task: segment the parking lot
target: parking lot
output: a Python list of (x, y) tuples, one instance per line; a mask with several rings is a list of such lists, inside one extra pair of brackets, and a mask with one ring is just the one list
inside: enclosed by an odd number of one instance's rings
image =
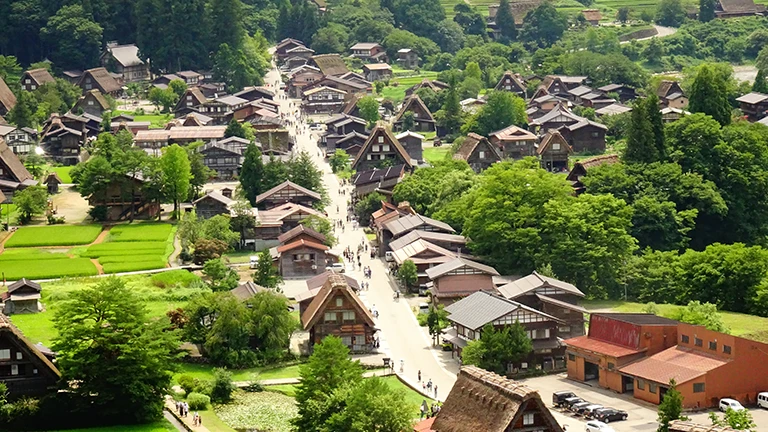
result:
[[(611, 422), (610, 426), (617, 432), (644, 431), (653, 432), (658, 428), (657, 417), (657, 406), (640, 401), (634, 398), (629, 394), (619, 394), (599, 387), (595, 381), (594, 386), (566, 379), (565, 374), (560, 374), (533, 378), (522, 380), (526, 385), (538, 391), (546, 405), (550, 408), (556, 420), (562, 425), (568, 425), (568, 432), (585, 431), (586, 420), (581, 417), (574, 416), (570, 412), (552, 407), (552, 396), (555, 391), (572, 391), (579, 397), (593, 403), (622, 410), (628, 412), (628, 420)], [(751, 407), (749, 409), (757, 426), (757, 430), (768, 430), (768, 410)], [(708, 417), (708, 412), (688, 413), (691, 420), (704, 425), (710, 425), (711, 422)]]

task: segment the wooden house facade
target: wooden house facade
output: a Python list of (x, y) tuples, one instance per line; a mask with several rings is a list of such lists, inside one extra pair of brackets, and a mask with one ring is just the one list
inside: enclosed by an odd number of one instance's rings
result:
[(197, 217), (201, 219), (207, 219), (219, 215), (231, 215), (230, 206), (236, 202), (230, 197), (228, 197), (217, 191), (212, 191), (192, 202)]
[(367, 140), (356, 156), (351, 166), (355, 170), (359, 172), (389, 166), (404, 165), (409, 172), (413, 167), (411, 155), (410, 156), (390, 130), (383, 126), (378, 126), (371, 131)]
[(85, 92), (95, 89), (99, 90), (103, 94), (107, 94), (113, 97), (118, 97), (122, 92), (122, 87), (104, 67), (100, 67), (84, 71), (78, 81), (77, 85)]
[(319, 343), (327, 336), (332, 335), (340, 338), (345, 345), (354, 353), (366, 353), (374, 350), (374, 343), (375, 323), (373, 317), (361, 300), (347, 283), (343, 276), (332, 273), (301, 316), (302, 328), (310, 333), (310, 348)]
[(61, 377), (60, 373), (47, 357), (14, 326), (6, 316), (0, 313), (0, 382), (6, 384), (9, 398), (14, 400), (24, 396), (37, 397), (56, 391), (56, 387)]
[(521, 159), (525, 157), (536, 155), (536, 135), (515, 125), (510, 126), (495, 132), (490, 133), (488, 139), (491, 144), (497, 147), (501, 152), (504, 159)]
[(133, 176), (127, 177), (125, 183), (111, 183), (102, 194), (98, 196), (92, 195), (88, 198), (89, 205), (94, 207), (99, 206), (103, 206), (107, 208), (107, 215), (106, 220), (111, 221), (119, 221), (128, 220), (133, 218), (140, 219), (151, 219), (156, 217), (160, 211), (160, 204), (149, 199), (144, 189), (145, 179), (139, 174)]
[(277, 249), (278, 255), (278, 268), (283, 278), (311, 277), (324, 272), (326, 267), (338, 261), (338, 257), (331, 251), (329, 247), (314, 240), (308, 240), (302, 238), (292, 240), (288, 243), (281, 244)]
[(102, 54), (100, 60), (102, 65), (111, 71), (121, 75), (123, 82), (127, 83), (144, 81), (148, 81), (151, 76), (149, 65), (139, 57), (139, 49), (135, 44), (119, 45), (115, 43), (107, 43), (106, 49)]
[(257, 196), (255, 202), (260, 208), (271, 209), (286, 203), (290, 203), (297, 204), (308, 207), (312, 207), (323, 198), (320, 194), (289, 181), (286, 181)]
[(323, 86), (310, 89), (303, 92), (302, 109), (305, 112), (310, 114), (329, 113), (339, 113), (343, 109), (347, 95), (346, 91), (327, 86)]
[(500, 275), (494, 268), (460, 257), (458, 257), (439, 265), (426, 269), (426, 274), (433, 285), (429, 292), (433, 305), (449, 305), (479, 291), (495, 291), (493, 277)]
[(560, 132), (553, 130), (544, 135), (537, 149), (537, 154), (540, 160), (541, 167), (551, 172), (568, 172), (568, 165), (569, 157), (574, 153), (571, 147)]
[(417, 94), (413, 94), (406, 99), (396, 117), (394, 123), (393, 127), (395, 131), (403, 131), (403, 118), (406, 113), (409, 112), (413, 113), (414, 121), (413, 123), (414, 131), (421, 132), (428, 132), (435, 131), (435, 120), (430, 111), (426, 105)]
[(98, 89), (88, 90), (83, 96), (81, 96), (72, 109), (72, 112), (76, 113), (81, 112), (90, 114), (96, 116), (101, 117), (105, 111), (110, 110), (110, 106), (109, 103), (103, 95)]
[(233, 145), (222, 144), (218, 142), (210, 142), (198, 148), (198, 152), (202, 154), (205, 166), (214, 171), (216, 179), (224, 180), (228, 180), (236, 177), (242, 164), (243, 160), (242, 151), (237, 147)]
[(495, 88), (496, 91), (506, 91), (511, 92), (525, 99), (527, 92), (527, 88), (522, 79), (517, 75), (509, 71), (506, 71), (497, 84)]
[(38, 283), (22, 278), (8, 286), (7, 292), (2, 295), (3, 305), (3, 313), (7, 315), (25, 313), (36, 313), (42, 311), (42, 305), (40, 302), (42, 288)]
[(22, 89), (26, 91), (34, 91), (47, 83), (52, 83), (56, 81), (47, 69), (43, 68), (39, 68), (37, 69), (28, 70), (23, 73), (20, 81)]
[(463, 160), (467, 162), (474, 171), (478, 173), (486, 169), (495, 163), (501, 161), (502, 158), (497, 147), (490, 143), (488, 139), (475, 133), (469, 133), (462, 144), (453, 156), (453, 160)]
[(735, 99), (739, 102), (741, 111), (745, 114), (750, 121), (757, 121), (767, 116), (768, 114), (768, 95), (766, 94), (756, 92), (752, 92)]

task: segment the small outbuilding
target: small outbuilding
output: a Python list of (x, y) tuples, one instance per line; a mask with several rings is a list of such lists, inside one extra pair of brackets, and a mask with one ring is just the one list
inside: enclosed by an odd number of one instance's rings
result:
[(44, 181), (44, 184), (47, 186), (48, 194), (55, 194), (59, 192), (59, 187), (63, 182), (56, 172), (49, 172)]
[(41, 286), (37, 283), (24, 278), (8, 286), (8, 291), (2, 295), (4, 305), (3, 309), (3, 313), (7, 315), (23, 313), (36, 313), (42, 311), (42, 306), (40, 302), (41, 294)]

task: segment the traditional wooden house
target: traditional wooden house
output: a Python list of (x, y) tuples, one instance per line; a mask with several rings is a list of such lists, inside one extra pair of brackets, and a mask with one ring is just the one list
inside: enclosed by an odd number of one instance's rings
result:
[[(247, 101), (251, 102), (262, 99), (272, 101), (274, 100), (275, 93), (267, 88), (260, 86), (248, 86), (242, 90), (233, 94), (232, 96), (238, 97)], [(279, 107), (279, 104), (276, 105)]]
[(366, 136), (366, 129), (367, 123), (364, 119), (350, 115), (341, 113), (331, 117), (325, 121), (326, 131), (320, 136), (320, 143), (327, 147), (327, 153), (331, 154), (335, 151), (337, 142), (353, 133), (357, 133)]
[(183, 70), (185, 71), (180, 71), (176, 73), (188, 86), (196, 86), (201, 84), (205, 79), (204, 75), (198, 72), (190, 70)]
[[(668, 123), (676, 121), (687, 115), (690, 115), (691, 113), (685, 110), (676, 108), (669, 107), (665, 107), (660, 110), (662, 116), (662, 120), (664, 123)], [(763, 123), (765, 119), (758, 121), (759, 123)]]
[(23, 155), (33, 151), (37, 145), (38, 135), (38, 130), (26, 127), (20, 128), (10, 125), (0, 124), (0, 136), (13, 151), (14, 153)]
[(389, 246), (393, 250), (398, 250), (418, 240), (424, 240), (448, 250), (458, 253), (464, 254), (468, 252), (467, 245), (467, 240), (464, 236), (457, 234), (451, 234), (443, 232), (421, 230), (421, 229), (411, 231), (405, 235), (391, 241)]
[[(397, 165), (380, 169), (375, 168), (367, 171), (357, 172), (352, 179), (352, 183), (355, 188), (355, 196), (361, 198), (371, 193), (376, 192), (381, 193), (385, 195), (390, 196), (394, 188), (403, 178), (405, 174), (405, 165)], [(363, 224), (368, 221), (360, 221)]]
[(118, 97), (122, 92), (122, 87), (104, 67), (100, 67), (84, 71), (77, 84), (78, 87), (82, 88), (84, 92), (95, 89), (99, 90), (103, 94), (107, 94), (113, 97)]
[(352, 53), (351, 56), (359, 59), (364, 62), (375, 63), (386, 63), (388, 59), (384, 47), (377, 43), (372, 43), (362, 42), (354, 45), (349, 49)]
[(325, 244), (327, 240), (326, 236), (312, 229), (300, 224), (294, 228), (280, 235), (277, 239), (282, 244), (288, 244), (302, 240), (313, 243)]
[(415, 84), (406, 90), (406, 97), (408, 97), (415, 93), (418, 90), (422, 88), (428, 88), (436, 92), (449, 88), (448, 84), (438, 80), (430, 80), (425, 78), (419, 83)]
[(63, 182), (56, 172), (49, 172), (42, 183), (46, 185), (49, 196), (58, 193), (60, 185), (64, 183)]
[(293, 68), (302, 65), (307, 64), (310, 59), (315, 53), (315, 51), (307, 47), (303, 46), (297, 46), (286, 51), (286, 55), (288, 56), (284, 61), (284, 65), (289, 68)]
[(200, 90), (205, 97), (209, 99), (213, 99), (227, 95), (226, 84), (221, 82), (206, 82), (198, 86)]
[(40, 302), (42, 287), (37, 283), (23, 278), (9, 285), (6, 293), (2, 294), (3, 309), (2, 313), (6, 315), (25, 313), (36, 313), (42, 311), (42, 305)]
[(423, 142), (426, 138), (422, 135), (411, 131), (405, 131), (398, 134), (395, 138), (399, 141), (411, 158), (419, 163), (423, 162)]
[(320, 194), (289, 181), (286, 181), (257, 196), (255, 201), (256, 205), (266, 209), (271, 209), (286, 203), (293, 203), (308, 207), (312, 207), (322, 199)]
[(302, 110), (307, 113), (311, 114), (328, 113), (339, 113), (344, 106), (347, 93), (348, 92), (334, 88), (325, 86), (321, 86), (303, 92)]
[(72, 109), (72, 112), (77, 113), (87, 113), (92, 115), (101, 117), (105, 111), (110, 110), (109, 102), (106, 99), (98, 89), (88, 90), (83, 96), (81, 96)]
[(271, 290), (258, 285), (252, 281), (247, 281), (241, 283), (235, 288), (229, 291), (233, 296), (242, 302), (246, 302), (252, 298), (256, 295), (262, 292), (267, 292)]
[[(176, 105), (174, 111), (178, 117), (181, 113), (183, 109), (195, 108), (202, 105), (208, 100), (206, 96), (202, 93), (199, 87), (190, 87), (183, 93)], [(183, 114), (186, 115), (186, 112)]]
[(76, 165), (80, 160), (80, 152), (81, 146), (85, 143), (87, 136), (85, 129), (85, 122), (71, 122), (62, 116), (53, 114), (44, 128), (42, 133), (41, 146), (47, 156), (55, 161), (64, 165)]
[(530, 122), (530, 127), (541, 135), (550, 130), (559, 130), (570, 144), (574, 152), (578, 153), (586, 151), (601, 152), (605, 150), (605, 134), (607, 130), (606, 126), (602, 124), (588, 120), (575, 114), (563, 105), (560, 105), (543, 116)]
[[(411, 261), (415, 264), (417, 271), (417, 282), (418, 286), (429, 286), (429, 277), (425, 271), (433, 267), (450, 261), (458, 257), (458, 253), (443, 248), (423, 239), (419, 239), (397, 250), (392, 249), (392, 255), (395, 265), (399, 266), (407, 261)], [(410, 287), (414, 289), (417, 287)]]
[(490, 143), (500, 149), (503, 157), (517, 160), (526, 157), (535, 155), (536, 149), (535, 145), (537, 138), (535, 134), (514, 125), (495, 132), (490, 133), (488, 139)]
[[(330, 76), (326, 75), (321, 79), (313, 83), (302, 88), (302, 92), (305, 96), (309, 91), (322, 87), (328, 87), (343, 91), (350, 95), (347, 99), (348, 99), (354, 94), (371, 94), (373, 87), (371, 83), (367, 81), (358, 79), (347, 74), (343, 74), (342, 76)], [(343, 75), (348, 77), (346, 78), (342, 78)]]
[(378, 126), (371, 131), (368, 139), (360, 150), (352, 163), (351, 168), (357, 171), (363, 171), (375, 168), (383, 168), (387, 166), (404, 165), (406, 170), (410, 171), (413, 167), (412, 158), (399, 142), (390, 130), (383, 126)]
[(231, 212), (231, 206), (236, 202), (231, 197), (227, 197), (216, 191), (210, 191), (205, 195), (192, 202), (195, 209), (195, 212), (198, 218), (203, 219), (207, 219), (219, 215), (229, 215)]
[(589, 24), (593, 26), (599, 26), (599, 22), (603, 18), (599, 9), (586, 9), (581, 11), (581, 13)]
[(635, 89), (627, 85), (623, 84), (608, 84), (597, 89), (606, 94), (615, 93), (619, 96), (619, 102), (626, 103), (637, 98), (637, 93)]
[(756, 92), (752, 92), (735, 99), (739, 102), (741, 111), (745, 114), (750, 121), (757, 121), (768, 115), (768, 95)]
[(749, 16), (764, 14), (766, 9), (764, 5), (756, 5), (753, 0), (718, 0), (715, 5), (715, 16), (718, 18), (725, 18)]
[(286, 92), (290, 98), (299, 98), (303, 96), (302, 89), (305, 87), (321, 80), (324, 76), (318, 68), (308, 65), (304, 65), (299, 67), (292, 69), (290, 73), (290, 77), (286, 85)]
[(549, 94), (556, 95), (566, 98), (568, 97), (568, 91), (587, 83), (588, 77), (582, 76), (547, 75), (540, 85), (544, 86)]
[(303, 47), (306, 45), (301, 41), (296, 39), (290, 38), (286, 38), (278, 43), (275, 49), (275, 54), (277, 57), (279, 62), (281, 63), (290, 56), (288, 53), (289, 50), (299, 47)]
[(248, 104), (248, 100), (233, 95), (229, 95), (207, 100), (202, 104), (196, 107), (195, 110), (212, 118), (214, 124), (225, 125), (234, 118), (234, 112)]
[(253, 230), (254, 234), (254, 238), (264, 240), (277, 240), (280, 234), (284, 233), (297, 226), (306, 218), (313, 215), (323, 217), (321, 213), (311, 208), (299, 204), (287, 203), (280, 206), (267, 210), (257, 210), (256, 217), (257, 226)]
[(401, 67), (405, 69), (412, 70), (418, 68), (420, 59), (418, 53), (412, 49), (408, 48), (398, 49), (397, 56), (397, 62)]
[(106, 220), (111, 221), (117, 221), (128, 220), (133, 218), (140, 219), (151, 219), (156, 217), (161, 210), (159, 203), (149, 198), (144, 189), (144, 185), (146, 181), (141, 175), (137, 174), (132, 176), (126, 176), (127, 181), (124, 183), (113, 183), (108, 186), (104, 192), (99, 195), (92, 195), (88, 197), (89, 205), (94, 207), (103, 206), (107, 208)]
[(228, 180), (236, 177), (243, 162), (244, 157), (242, 151), (238, 146), (225, 144), (218, 142), (209, 142), (199, 147), (197, 151), (203, 155), (203, 162), (205, 166), (214, 171), (214, 178), (222, 180)]
[(34, 186), (38, 184), (37, 180), (32, 176), (18, 157), (7, 145), (4, 140), (0, 139), (0, 191), (4, 194), (7, 199), (11, 198), (15, 191), (23, 189), (30, 186)]
[(460, 105), (463, 112), (472, 114), (476, 114), (481, 108), (487, 104), (486, 100), (475, 98), (468, 98), (460, 101)]
[(148, 62), (143, 61), (139, 56), (139, 49), (135, 44), (119, 45), (115, 42), (108, 42), (105, 50), (100, 57), (101, 64), (108, 70), (121, 75), (124, 83), (144, 81), (149, 80), (151, 76)]
[(493, 277), (500, 275), (494, 268), (463, 258), (459, 256), (441, 264), (426, 269), (425, 273), (433, 285), (430, 290), (430, 294), (433, 305), (449, 305), (479, 291), (495, 291)]
[(488, 168), (494, 163), (501, 161), (502, 157), (497, 147), (489, 142), (487, 138), (474, 133), (469, 133), (459, 148), (453, 156), (453, 160), (463, 160), (467, 162), (474, 171), (478, 173)]
[(327, 336), (331, 335), (341, 338), (342, 342), (354, 353), (362, 353), (374, 351), (374, 344), (375, 322), (370, 312), (341, 275), (332, 274), (301, 316), (302, 328), (310, 334), (310, 348), (319, 343)]
[(586, 176), (591, 168), (608, 164), (612, 164), (619, 163), (619, 156), (615, 154), (611, 155), (603, 155), (579, 161), (576, 162), (568, 175), (566, 179), (572, 183), (575, 193), (579, 194), (584, 192), (586, 188), (581, 179)]
[(284, 243), (277, 247), (278, 257), (278, 268), (283, 278), (291, 278), (313, 276), (325, 271), (325, 268), (335, 262), (338, 262), (338, 257), (331, 251), (329, 247), (316, 241), (311, 241), (303, 239), (299, 239), (288, 243)]
[(16, 104), (17, 100), (16, 97), (10, 89), (5, 82), (1, 76), (0, 78), (0, 116), (6, 116), (13, 108)]
[(558, 330), (558, 334), (563, 338), (580, 336), (584, 334), (584, 316), (588, 311), (579, 305), (584, 295), (575, 285), (542, 275), (534, 271), (532, 274), (497, 287), (497, 291), (505, 298), (524, 304), (535, 309), (556, 317), (565, 323)]
[(569, 157), (573, 154), (573, 150), (561, 133), (556, 130), (549, 130), (543, 137), (537, 149), (537, 154), (540, 161), (541, 167), (551, 172), (567, 172), (569, 164)]
[(316, 67), (326, 76), (340, 76), (350, 71), (339, 54), (324, 54), (320, 55), (311, 56), (309, 64)]
[(393, 127), (395, 131), (403, 131), (403, 118), (405, 113), (409, 112), (413, 113), (414, 121), (414, 131), (427, 132), (435, 131), (435, 120), (430, 111), (426, 105), (417, 94), (413, 94), (405, 100), (394, 121)]
[(154, 155), (159, 155), (162, 148), (175, 143), (181, 145), (185, 145), (197, 141), (210, 142), (224, 139), (226, 127), (222, 125), (216, 126), (178, 126), (172, 125), (167, 129), (138, 130), (135, 135), (134, 140), (135, 145)]
[(165, 74), (158, 76), (152, 80), (151, 84), (155, 87), (159, 88), (163, 90), (167, 88), (171, 81), (177, 80), (184, 81), (184, 79), (179, 76), (175, 74)]
[(608, 106), (595, 110), (596, 115), (599, 117), (603, 117), (627, 113), (632, 111), (631, 107), (624, 105), (620, 103), (614, 103)]
[[(455, 230), (449, 225), (441, 221), (417, 214), (406, 214), (398, 207), (396, 212), (391, 212), (396, 216), (385, 221), (383, 219), (377, 222), (377, 239), (379, 246), (379, 252), (380, 256), (384, 256), (385, 252), (392, 250), (390, 244), (394, 240), (406, 235), (412, 231), (419, 230), (455, 234)], [(408, 205), (408, 210), (412, 211)]]
[(9, 397), (13, 400), (23, 397), (38, 397), (56, 391), (56, 387), (61, 377), (60, 373), (47, 357), (15, 327), (5, 315), (0, 314), (0, 382), (6, 385)]
[(661, 107), (670, 107), (680, 109), (686, 108), (688, 104), (688, 99), (679, 83), (675, 81), (662, 80), (657, 90), (657, 97), (658, 95)]
[(81, 76), (83, 75), (83, 71), (81, 70), (66, 70), (62, 72), (62, 74), (63, 78), (70, 83), (74, 85), (77, 85), (79, 81)]
[(479, 339), (485, 326), (489, 324), (498, 329), (513, 325), (518, 322), (525, 328), (532, 342), (533, 349), (529, 355), (518, 362), (502, 365), (509, 374), (534, 370), (562, 370), (566, 368), (565, 347), (559, 343), (559, 328), (565, 325), (565, 321), (534, 308), (496, 294), (491, 290), (479, 290), (445, 308), (452, 327), (446, 334), (446, 338), (453, 347), (453, 352), (460, 357), (463, 349), (469, 341)]
[(369, 137), (369, 135), (355, 131), (353, 131), (339, 138), (333, 144), (329, 144), (326, 155), (330, 157), (334, 153), (336, 149), (344, 150), (351, 158), (355, 158), (362, 148)]
[(39, 68), (37, 69), (28, 70), (23, 73), (20, 81), (22, 89), (26, 91), (33, 91), (45, 84), (55, 82), (54, 78), (46, 68)]
[(463, 366), (453, 387), (437, 415), (415, 425), (413, 430), (419, 432), (545, 432), (564, 432), (562, 428), (542, 400), (538, 392), (524, 385), (475, 366)]
[(501, 91), (506, 91), (514, 93), (521, 97), (525, 99), (527, 92), (527, 88), (520, 76), (509, 71), (506, 71), (497, 84), (494, 90)]
[(363, 65), (363, 73), (367, 81), (386, 81), (392, 77), (392, 70), (391, 66), (385, 63), (372, 63)]

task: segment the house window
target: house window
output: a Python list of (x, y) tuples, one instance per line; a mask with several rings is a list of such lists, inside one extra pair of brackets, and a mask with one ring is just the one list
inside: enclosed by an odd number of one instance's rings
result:
[(383, 145), (383, 151), (386, 152), (390, 151), (390, 147), (387, 143), (386, 145)]
[(367, 154), (367, 160), (370, 160), (368, 161), (372, 160), (372, 156), (371, 154)]
[(382, 143), (384, 142), (384, 138), (383, 136), (379, 136), (378, 139), (378, 143)]
[(565, 334), (566, 333), (570, 333), (571, 331), (571, 327), (569, 326), (562, 326), (558, 328), (558, 332), (561, 333)]
[(521, 369), (527, 369), (528, 367), (528, 363), (526, 362), (522, 362), (521, 365)]
[(523, 425), (533, 425), (534, 423), (534, 414), (532, 413), (528, 413), (523, 415)]
[(339, 297), (340, 298), (336, 298), (336, 306), (339, 307), (343, 306), (343, 298)]
[(334, 312), (326, 312), (324, 315), (324, 320), (326, 323), (331, 322), (335, 322), (336, 320), (336, 313)]
[(658, 384), (649, 382), (649, 392), (653, 394), (656, 394), (657, 392), (657, 385)]
[(694, 344), (698, 347), (702, 347), (703, 345), (703, 340), (697, 337), (695, 337)]
[(343, 344), (347, 346), (352, 346), (352, 337), (350, 336), (344, 336), (342, 337), (341, 337)]
[(688, 335), (682, 335), (681, 338), (681, 343), (689, 343), (689, 339), (690, 339)]
[(33, 84), (33, 85), (30, 86), (31, 90), (35, 90), (37, 87), (37, 86)]
[(615, 369), (615, 364), (611, 362), (608, 362), (607, 364), (608, 370), (612, 370), (611, 371)]
[(571, 361), (576, 361), (576, 356), (573, 354), (568, 354), (568, 360)]
[(90, 100), (89, 99), (88, 104), (89, 106), (93, 106), (94, 105), (94, 101)]
[(703, 393), (705, 390), (705, 383), (694, 383), (693, 386), (693, 392), (696, 393)]
[(355, 312), (353, 311), (347, 311), (343, 312), (343, 320), (346, 321), (354, 321), (355, 319)]
[(16, 353), (16, 359), (18, 360), (22, 360), (23, 356), (22, 351), (21, 353), (20, 351)]
[(10, 349), (0, 349), (0, 360), (8, 360), (11, 358)]
[(557, 151), (560, 150), (560, 143), (553, 143), (552, 148)]
[(636, 388), (640, 390), (644, 390), (645, 384), (644, 380), (640, 379), (636, 379)]
[(723, 345), (723, 353), (727, 354), (731, 354), (731, 346), (727, 345)]
[(709, 349), (715, 351), (717, 350), (717, 342), (715, 341), (710, 341), (709, 344)]
[(478, 158), (479, 157), (481, 159), (485, 159), (485, 152), (480, 150)]
[(31, 79), (27, 78), (26, 80), (25, 78), (25, 83), (28, 84), (32, 83), (31, 82)]
[(595, 132), (597, 131), (591, 133), (592, 138), (598, 138), (599, 136), (599, 132)]
[(90, 84), (86, 84), (85, 86), (86, 90), (88, 90), (92, 89), (92, 85)]
[(507, 85), (505, 87), (506, 90), (511, 90), (511, 86)]
[(19, 374), (18, 365), (14, 364), (15, 365), (11, 365), (11, 375), (17, 375)]

